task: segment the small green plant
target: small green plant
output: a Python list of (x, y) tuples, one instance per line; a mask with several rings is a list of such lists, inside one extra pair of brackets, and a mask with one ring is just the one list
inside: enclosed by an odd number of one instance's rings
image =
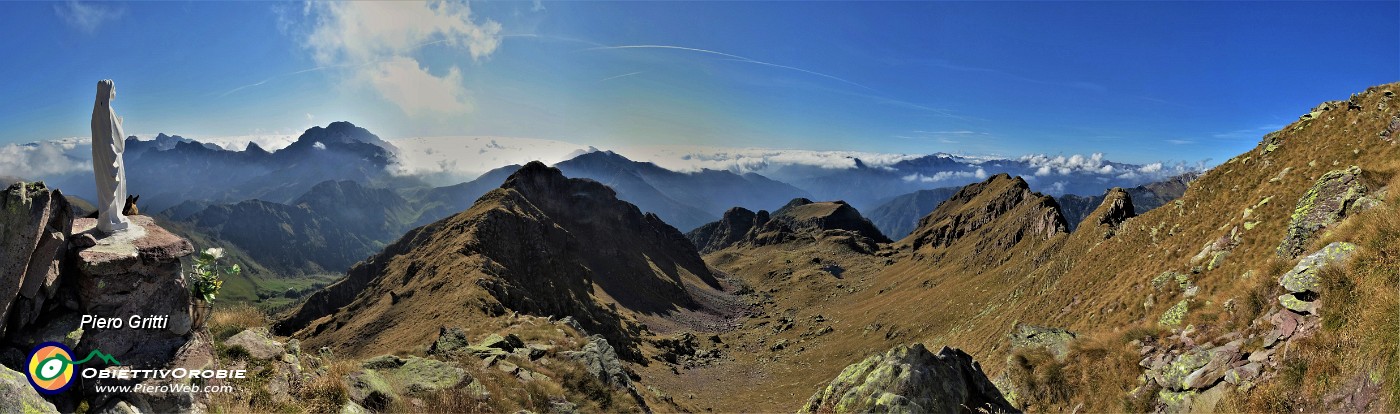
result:
[(192, 292), (196, 298), (210, 304), (215, 300), (223, 282), (223, 276), (235, 276), (241, 273), (241, 267), (237, 264), (225, 267), (220, 264), (220, 260), (223, 259), (223, 248), (209, 248), (197, 254), (189, 279), (189, 284)]

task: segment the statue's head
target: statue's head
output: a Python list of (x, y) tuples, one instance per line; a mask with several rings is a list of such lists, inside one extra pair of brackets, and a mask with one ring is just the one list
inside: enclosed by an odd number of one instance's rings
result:
[(97, 87), (97, 98), (99, 101), (108, 102), (115, 98), (115, 89), (113, 81), (109, 79), (99, 80)]

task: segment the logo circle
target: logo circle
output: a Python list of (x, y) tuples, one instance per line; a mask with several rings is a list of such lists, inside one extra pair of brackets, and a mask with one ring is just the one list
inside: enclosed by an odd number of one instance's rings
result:
[(72, 385), (75, 369), (73, 363), (73, 351), (63, 344), (56, 342), (44, 342), (35, 347), (30, 353), (27, 365), (26, 373), (30, 383), (39, 392), (45, 394), (56, 394), (62, 392)]

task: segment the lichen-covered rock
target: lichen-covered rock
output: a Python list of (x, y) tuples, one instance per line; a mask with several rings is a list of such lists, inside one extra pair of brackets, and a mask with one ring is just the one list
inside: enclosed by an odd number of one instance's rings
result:
[(513, 334), (508, 334), (503, 337), (496, 334), (491, 334), (476, 345), (483, 347), (498, 349), (507, 352), (511, 352), (516, 349), (524, 346), (523, 341), (517, 336)]
[(1305, 257), (1292, 269), (1279, 278), (1279, 284), (1289, 292), (1278, 297), (1280, 304), (1286, 308), (1299, 313), (1310, 314), (1317, 314), (1320, 304), (1316, 301), (1319, 290), (1318, 271), (1328, 265), (1345, 261), (1355, 253), (1357, 246), (1353, 244), (1344, 242), (1334, 242), (1320, 250)]
[(350, 400), (364, 408), (376, 411), (384, 411), (391, 403), (399, 398), (387, 381), (376, 370), (362, 370), (351, 374), (346, 377), (347, 390)]
[(1148, 374), (1153, 378), (1165, 389), (1175, 391), (1181, 391), (1193, 389), (1187, 380), (1191, 375), (1211, 362), (1212, 356), (1209, 350), (1199, 348), (1183, 353), (1175, 358), (1163, 368), (1158, 371)]
[(1297, 297), (1296, 294), (1288, 293), (1278, 297), (1279, 302), (1283, 307), (1296, 312), (1304, 314), (1316, 314), (1318, 310), (1318, 304), (1314, 301), (1305, 301)]
[(246, 329), (225, 341), (226, 346), (233, 347), (240, 347), (246, 351), (251, 358), (262, 360), (267, 360), (278, 358), (284, 354), (285, 347), (282, 343), (275, 341), (265, 327)]
[(1317, 277), (1318, 270), (1331, 263), (1344, 261), (1353, 255), (1358, 247), (1354, 244), (1343, 242), (1333, 242), (1322, 249), (1305, 257), (1293, 268), (1279, 278), (1279, 284), (1291, 292), (1299, 293), (1304, 292), (1318, 292), (1319, 283)]
[(26, 413), (59, 413), (54, 405), (45, 399), (29, 384), (28, 380), (24, 374), (12, 370), (4, 366), (0, 366), (0, 407), (0, 411)]
[(1175, 305), (1167, 310), (1164, 314), (1159, 317), (1159, 324), (1170, 327), (1176, 327), (1181, 325), (1189, 308), (1189, 301), (1184, 299)]
[(1020, 324), (1010, 335), (1010, 343), (1013, 349), (1038, 347), (1046, 349), (1057, 358), (1062, 358), (1068, 353), (1068, 344), (1077, 337), (1075, 333), (1059, 328), (1051, 328)]
[(470, 345), (466, 332), (460, 328), (442, 326), (440, 330), (438, 338), (429, 349), (429, 354), (438, 355), (453, 355), (458, 353)]
[(452, 363), (426, 358), (411, 357), (404, 360), (403, 365), (392, 371), (392, 375), (399, 381), (408, 392), (413, 393), (437, 391), (454, 387), (468, 377), (463, 370)]
[(1361, 171), (1359, 167), (1353, 166), (1347, 169), (1330, 171), (1317, 180), (1314, 184), (1297, 202), (1285, 237), (1277, 250), (1279, 256), (1290, 258), (1295, 257), (1302, 252), (1312, 235), (1318, 231), (1340, 220), (1350, 213), (1353, 203), (1366, 193), (1367, 189), (1361, 180)]
[(73, 217), (68, 203), (59, 190), (50, 190), (42, 182), (30, 183), (21, 182), (10, 185), (0, 196), (0, 322), (0, 338), (5, 337), (7, 330), (20, 329), (34, 322), (60, 284), (59, 276), (66, 253), (67, 240), (71, 237)]
[(800, 412), (809, 413), (825, 412), (844, 413), (895, 412), (917, 413), (936, 412), (942, 413), (983, 411), (996, 412), (1018, 412), (1003, 397), (972, 358), (960, 350), (945, 347), (936, 355), (930, 352), (920, 343), (909, 346), (899, 346), (881, 355), (875, 355), (847, 367), (827, 386), (812, 396)]
[(564, 356), (576, 359), (583, 364), (592, 375), (600, 379), (605, 384), (619, 388), (628, 389), (632, 388), (631, 378), (625, 370), (614, 348), (601, 336), (595, 335), (589, 337), (589, 342), (579, 351), (564, 352)]
[(1207, 364), (1187, 375), (1182, 381), (1185, 388), (1203, 390), (1211, 387), (1221, 381), (1234, 363), (1240, 360), (1240, 350), (1243, 340), (1238, 340), (1222, 346), (1214, 348), (1208, 351), (1209, 359)]

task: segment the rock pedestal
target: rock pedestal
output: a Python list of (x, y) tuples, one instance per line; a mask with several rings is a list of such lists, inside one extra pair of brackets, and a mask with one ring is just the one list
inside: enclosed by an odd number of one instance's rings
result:
[[(94, 230), (96, 219), (77, 218), (72, 225), (76, 239), (94, 238), (71, 251), (71, 260), (77, 273), (76, 294), (83, 314), (101, 318), (119, 318), (124, 325), (119, 329), (85, 329), (74, 352), (82, 357), (95, 350), (110, 354), (124, 366), (136, 369), (211, 369), (215, 363), (209, 340), (192, 328), (191, 314), (193, 299), (184, 279), (180, 259), (194, 251), (190, 242), (159, 227), (147, 216), (129, 216), (131, 224), (127, 230), (104, 236)], [(89, 395), (93, 407), (115, 409), (124, 406), (147, 412), (171, 412), (188, 411), (200, 404), (205, 397), (202, 393), (133, 393)], [(97, 380), (95, 385), (132, 385), (139, 382), (154, 386), (191, 383), (189, 379), (168, 378), (141, 380)], [(88, 386), (83, 390), (90, 391), (96, 387)], [(130, 326), (134, 322), (147, 326)]]
[[(96, 238), (96, 246), (73, 249), (73, 260), (78, 273), (78, 298), (83, 313), (99, 318), (119, 318), (123, 323), (122, 329), (87, 329), (76, 352), (84, 356), (95, 348), (113, 356), (125, 365), (146, 368), (164, 365), (190, 338), (192, 299), (182, 274), (180, 258), (194, 252), (191, 243), (157, 226), (148, 216), (131, 216), (131, 228), (110, 236)], [(74, 221), (73, 230), (80, 235), (94, 232), (96, 219), (81, 218)], [(144, 319), (157, 322), (155, 327), (129, 327), (134, 315), (139, 322), (146, 317), (164, 318), (163, 324), (157, 319)]]

